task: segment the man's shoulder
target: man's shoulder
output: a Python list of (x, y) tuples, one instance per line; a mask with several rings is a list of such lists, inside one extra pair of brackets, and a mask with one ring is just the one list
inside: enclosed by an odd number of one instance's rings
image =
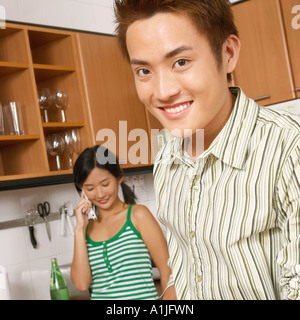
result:
[(292, 134), (299, 135), (300, 133), (300, 117), (296, 115), (290, 113), (284, 110), (281, 110), (275, 109), (271, 107), (259, 107), (258, 122), (262, 124), (263, 125), (267, 125), (275, 129), (284, 131), (288, 131)]

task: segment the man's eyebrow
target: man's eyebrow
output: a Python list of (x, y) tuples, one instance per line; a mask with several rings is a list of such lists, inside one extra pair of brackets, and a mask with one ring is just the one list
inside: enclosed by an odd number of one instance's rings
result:
[[(172, 58), (172, 57), (185, 51), (191, 50), (194, 48), (187, 46), (181, 46), (173, 50), (165, 55), (165, 59), (167, 59)], [(150, 64), (146, 61), (136, 59), (132, 59), (131, 61), (130, 59), (130, 64), (133, 65), (148, 65)]]
[(131, 61), (130, 59), (130, 64), (133, 65), (149, 65), (149, 63), (145, 61), (136, 59), (132, 59)]
[(168, 59), (172, 57), (185, 51), (191, 50), (194, 48), (187, 46), (182, 46), (180, 47), (179, 47), (176, 49), (172, 51), (167, 54), (166, 54), (165, 58)]

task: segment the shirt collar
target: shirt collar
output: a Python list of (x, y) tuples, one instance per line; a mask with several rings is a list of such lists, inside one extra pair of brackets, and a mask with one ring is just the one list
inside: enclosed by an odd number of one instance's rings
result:
[[(242, 169), (247, 156), (247, 146), (250, 140), (254, 128), (256, 124), (259, 108), (257, 104), (253, 100), (248, 98), (239, 87), (230, 87), (229, 89), (236, 98), (235, 104), (231, 114), (226, 124), (207, 150), (204, 151), (197, 159), (197, 160), (205, 158), (212, 154), (223, 162), (230, 166), (234, 167), (238, 169)], [(184, 139), (182, 138), (171, 137), (165, 147), (163, 152), (158, 156), (157, 161), (164, 160), (182, 161), (188, 165), (193, 166), (193, 162), (183, 150), (182, 146)]]
[(236, 96), (236, 101), (232, 112), (226, 124), (207, 151), (210, 149), (212, 154), (213, 154), (223, 162), (235, 168), (242, 169), (246, 160), (248, 149), (247, 147), (252, 135), (252, 133), (256, 124), (259, 111), (259, 107), (253, 100), (248, 98), (239, 87), (229, 87), (231, 93)]

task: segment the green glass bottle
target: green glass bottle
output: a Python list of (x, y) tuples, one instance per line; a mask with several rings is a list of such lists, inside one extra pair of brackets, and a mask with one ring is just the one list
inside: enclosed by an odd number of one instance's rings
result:
[(51, 300), (70, 300), (69, 295), (68, 289), (64, 278), (58, 266), (56, 258), (52, 258), (54, 259), (51, 259), (51, 269), (50, 288), (50, 292)]

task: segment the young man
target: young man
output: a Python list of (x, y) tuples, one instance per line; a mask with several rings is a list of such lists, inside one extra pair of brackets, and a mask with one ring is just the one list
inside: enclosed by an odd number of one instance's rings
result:
[[(228, 78), (235, 68), (239, 55), (240, 45), (229, 2), (224, 0), (115, 0), (115, 11), (118, 25), (117, 34), (121, 47), (131, 64), (139, 97), (147, 108), (172, 135), (156, 157), (154, 177), (157, 200), (157, 216), (164, 225), (170, 256), (169, 262), (178, 299), (300, 299), (300, 130), (299, 119), (260, 107), (237, 87), (228, 88)], [(204, 147), (198, 148), (197, 133), (200, 128), (204, 133)]]

